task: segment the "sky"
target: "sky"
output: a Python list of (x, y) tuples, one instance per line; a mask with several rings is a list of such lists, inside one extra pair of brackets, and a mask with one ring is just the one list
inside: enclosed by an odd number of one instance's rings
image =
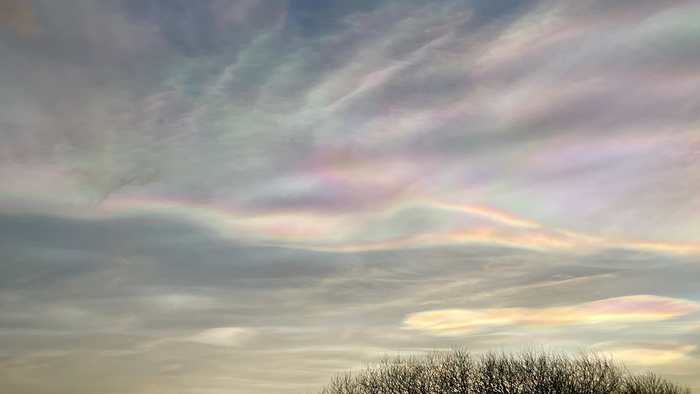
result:
[(410, 354), (459, 346), (477, 352), (538, 346), (573, 354), (586, 349), (601, 351), (635, 371), (652, 371), (700, 392), (700, 65), (700, 2), (681, 0), (0, 0), (0, 384), (4, 393), (263, 394), (316, 392), (337, 372), (358, 368), (382, 355)]

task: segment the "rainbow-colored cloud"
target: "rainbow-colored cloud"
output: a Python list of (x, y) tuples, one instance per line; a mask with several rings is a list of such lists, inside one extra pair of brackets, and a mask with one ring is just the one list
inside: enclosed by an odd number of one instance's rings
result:
[(616, 323), (629, 323), (667, 320), (688, 315), (700, 310), (700, 304), (686, 300), (644, 295), (638, 295), (606, 299), (572, 306), (535, 309), (525, 308), (510, 308), (471, 310), (463, 309), (439, 310), (411, 314), (404, 319), (403, 326), (407, 329), (417, 330), (434, 335), (467, 335), (480, 332), (498, 330), (549, 329), (585, 325)]

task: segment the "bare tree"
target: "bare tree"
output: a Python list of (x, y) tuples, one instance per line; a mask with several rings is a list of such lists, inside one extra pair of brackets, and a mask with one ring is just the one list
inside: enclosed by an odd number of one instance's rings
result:
[(336, 375), (319, 394), (691, 394), (691, 389), (664, 380), (651, 373), (636, 375), (629, 372), (625, 367), (597, 353), (583, 352), (574, 358), (552, 351), (538, 351), (534, 349), (527, 349), (517, 354), (507, 354), (503, 352), (490, 352), (476, 356), (464, 349), (455, 348), (450, 351), (433, 351), (422, 357), (416, 356), (381, 357), (377, 362), (356, 372), (346, 372)]

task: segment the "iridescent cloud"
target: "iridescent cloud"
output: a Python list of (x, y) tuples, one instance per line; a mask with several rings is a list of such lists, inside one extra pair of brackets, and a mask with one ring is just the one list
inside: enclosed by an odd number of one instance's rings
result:
[(74, 393), (207, 392), (241, 391), (268, 394), (314, 391), (336, 370), (359, 366), (379, 352), (452, 346), (456, 341), (477, 349), (530, 342), (575, 347), (601, 344), (656, 370), (689, 372), (688, 382), (699, 388), (697, 323), (700, 231), (700, 6), (696, 0), (665, 2), (625, 0), (469, 0), (200, 0), (187, 2), (166, 0), (0, 0), (0, 350), (0, 387), (11, 393), (56, 390)]
[(607, 299), (573, 306), (536, 309), (516, 308), (509, 308), (474, 310), (459, 309), (430, 311), (413, 314), (406, 317), (403, 322), (405, 328), (419, 330), (432, 335), (467, 335), (484, 331), (498, 330), (549, 329), (583, 325), (614, 323), (628, 323), (666, 320), (688, 315), (700, 310), (700, 304), (686, 300), (642, 295)]
[[(78, 206), (71, 208), (43, 208), (47, 212), (87, 220), (102, 220), (110, 218), (151, 217), (166, 220), (183, 220), (215, 231), (224, 237), (262, 245), (335, 252), (348, 252), (477, 244), (539, 250), (564, 250), (583, 252), (618, 248), (654, 252), (692, 254), (700, 253), (700, 243), (636, 241), (603, 237), (546, 225), (480, 204), (461, 204), (421, 197), (413, 197), (387, 202), (362, 211), (329, 211), (308, 206), (284, 209), (254, 209), (222, 203), (201, 203), (166, 199), (138, 198), (113, 198), (90, 208)], [(408, 227), (398, 228), (393, 224), (404, 220)]]

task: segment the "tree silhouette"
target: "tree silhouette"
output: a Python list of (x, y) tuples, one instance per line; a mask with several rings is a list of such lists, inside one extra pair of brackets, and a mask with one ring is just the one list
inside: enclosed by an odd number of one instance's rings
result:
[(664, 380), (653, 374), (631, 374), (625, 366), (594, 352), (584, 352), (574, 357), (551, 351), (539, 351), (528, 349), (516, 354), (489, 352), (478, 356), (460, 348), (455, 348), (451, 351), (432, 351), (425, 356), (391, 357), (384, 356), (375, 363), (357, 372), (346, 372), (336, 375), (327, 386), (322, 389), (318, 394), (691, 394), (691, 389)]

